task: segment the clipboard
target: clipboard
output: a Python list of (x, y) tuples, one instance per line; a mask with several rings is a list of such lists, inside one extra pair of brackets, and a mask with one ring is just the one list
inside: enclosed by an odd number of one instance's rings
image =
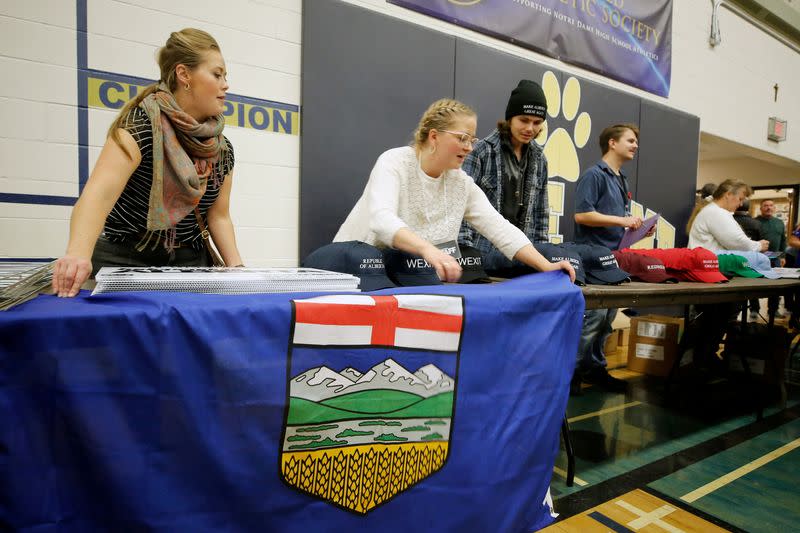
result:
[(630, 247), (644, 238), (649, 231), (654, 227), (660, 217), (659, 213), (643, 221), (642, 226), (634, 230), (626, 229), (626, 230), (622, 238), (618, 249), (622, 250)]

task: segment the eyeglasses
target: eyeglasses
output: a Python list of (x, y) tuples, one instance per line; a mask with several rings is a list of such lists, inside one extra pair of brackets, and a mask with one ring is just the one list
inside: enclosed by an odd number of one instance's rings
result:
[(445, 130), (441, 130), (444, 132), (449, 133), (458, 137), (458, 141), (463, 145), (473, 147), (481, 139), (475, 137), (468, 133), (455, 131)]

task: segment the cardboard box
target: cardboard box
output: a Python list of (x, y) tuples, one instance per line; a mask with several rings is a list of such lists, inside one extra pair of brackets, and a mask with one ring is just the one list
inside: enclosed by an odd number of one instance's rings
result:
[(632, 318), (628, 344), (628, 357), (627, 366), (629, 370), (657, 376), (668, 376), (677, 355), (678, 348), (683, 332), (684, 324), (683, 318), (653, 315)]
[[(614, 368), (627, 368), (628, 352), (628, 346), (619, 345), (617, 351), (615, 352), (617, 364)], [(611, 366), (608, 367), (611, 368)]]
[(604, 353), (608, 355), (616, 351), (618, 347), (619, 334), (617, 330), (613, 330), (607, 339), (604, 346)]
[(611, 325), (613, 330), (619, 330), (631, 327), (630, 326), (630, 318), (626, 314), (619, 310), (616, 315)]
[(630, 327), (619, 330), (619, 340), (618, 342), (619, 346), (627, 347), (629, 345), (630, 337)]

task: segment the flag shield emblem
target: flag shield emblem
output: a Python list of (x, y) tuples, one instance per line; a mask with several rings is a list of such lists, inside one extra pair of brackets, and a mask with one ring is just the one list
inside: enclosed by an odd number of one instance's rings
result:
[(352, 512), (366, 514), (442, 468), (450, 450), (458, 365), (464, 318), (462, 296), (412, 294), (374, 296), (360, 295), (332, 295), (292, 301), (293, 311), (287, 369), (287, 404), (281, 443), (280, 470), (283, 481), (294, 488)]

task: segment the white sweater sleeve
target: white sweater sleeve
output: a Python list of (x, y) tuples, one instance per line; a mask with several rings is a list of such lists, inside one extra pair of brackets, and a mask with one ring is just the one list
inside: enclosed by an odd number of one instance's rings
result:
[(505, 219), (490, 203), (483, 192), (466, 173), (467, 183), (467, 200), (464, 218), (469, 223), (481, 234), (494, 244), (507, 258), (512, 259), (521, 248), (531, 243), (522, 231)]
[(752, 240), (747, 237), (743, 230), (730, 213), (715, 205), (709, 205), (704, 211), (711, 210), (708, 212), (709, 218), (706, 226), (723, 250), (739, 250), (760, 251), (760, 243)]
[(400, 177), (401, 163), (394, 153), (388, 152), (381, 155), (376, 162), (371, 172), (366, 193), (366, 204), (368, 208), (368, 219), (369, 229), (374, 232), (379, 242), (391, 246), (395, 233), (400, 229), (408, 226), (398, 215), (400, 188)]

